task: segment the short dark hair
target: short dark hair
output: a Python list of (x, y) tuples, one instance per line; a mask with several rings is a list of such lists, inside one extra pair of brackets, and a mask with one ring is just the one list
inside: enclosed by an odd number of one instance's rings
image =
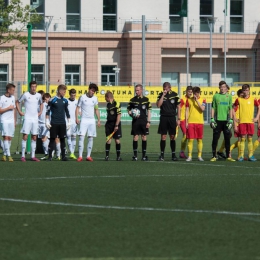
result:
[(43, 90), (39, 90), (38, 93), (42, 95), (45, 93)]
[(243, 93), (242, 89), (239, 89), (237, 92), (237, 96), (241, 96), (239, 95)]
[(136, 87), (134, 88), (139, 87), (142, 89), (143, 89), (143, 88), (142, 84), (138, 84), (134, 86)]
[(17, 87), (13, 84), (11, 82), (10, 84), (9, 82), (6, 86), (6, 90), (13, 88)]
[(111, 91), (107, 91), (105, 95), (106, 98), (113, 98), (113, 93)]
[(47, 98), (51, 98), (51, 95), (48, 93), (44, 93), (42, 99), (45, 100)]
[(89, 89), (94, 89), (96, 93), (97, 90), (98, 92), (98, 86), (94, 83), (90, 83), (89, 85)]
[(60, 85), (59, 85), (57, 89), (58, 91), (61, 90), (66, 90), (67, 88), (67, 86), (63, 84), (62, 84)]
[(224, 84), (226, 84), (226, 85), (228, 84), (224, 81), (220, 81), (219, 83), (219, 87)]
[(191, 90), (194, 88), (191, 86), (187, 86), (186, 91)]
[(193, 93), (200, 93), (201, 90), (200, 87), (196, 86), (194, 87), (193, 87), (192, 91), (193, 89)]
[(248, 84), (244, 84), (243, 83), (242, 88), (243, 91), (248, 88), (250, 89), (250, 86)]
[(30, 89), (32, 84), (33, 85), (36, 84), (37, 86), (37, 82), (35, 81), (31, 81), (29, 84)]
[(76, 94), (76, 90), (74, 89), (70, 89), (69, 92), (70, 96), (72, 94)]
[(163, 87), (167, 87), (167, 86), (171, 88), (171, 84), (168, 82), (164, 82), (163, 85)]

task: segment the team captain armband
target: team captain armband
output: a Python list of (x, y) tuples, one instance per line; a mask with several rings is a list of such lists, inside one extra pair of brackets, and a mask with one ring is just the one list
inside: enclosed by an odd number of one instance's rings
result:
[(96, 105), (95, 104), (94, 109), (98, 109), (98, 105)]

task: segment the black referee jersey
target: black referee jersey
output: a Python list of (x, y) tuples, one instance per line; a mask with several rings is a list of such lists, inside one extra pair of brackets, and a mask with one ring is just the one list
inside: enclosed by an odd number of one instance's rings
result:
[(127, 109), (129, 111), (134, 108), (138, 108), (140, 110), (140, 114), (139, 118), (141, 119), (143, 118), (147, 118), (147, 111), (152, 109), (151, 104), (148, 98), (143, 96), (141, 97), (136, 96), (131, 99), (130, 100), (128, 104)]
[[(162, 104), (160, 108), (160, 114), (161, 116), (165, 116), (169, 117), (172, 116), (176, 116), (177, 112), (177, 107), (180, 103), (180, 99), (177, 93), (173, 91), (169, 91), (164, 97), (163, 103)], [(157, 100), (158, 101), (160, 100), (163, 94), (163, 92), (161, 92), (158, 97)]]
[(107, 113), (107, 122), (110, 123), (114, 122), (115, 123), (117, 119), (117, 117), (120, 113), (121, 115), (121, 106), (120, 102), (118, 102), (114, 100), (110, 103), (111, 102), (107, 103), (107, 109), (106, 107)]

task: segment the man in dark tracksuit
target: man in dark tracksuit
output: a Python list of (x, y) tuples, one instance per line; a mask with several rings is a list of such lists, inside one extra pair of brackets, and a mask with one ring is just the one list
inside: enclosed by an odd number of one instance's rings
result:
[[(67, 131), (70, 127), (70, 115), (68, 109), (68, 99), (64, 98), (66, 91), (67, 87), (64, 85), (59, 85), (57, 91), (57, 95), (48, 102), (48, 106), (46, 114), (46, 127), (51, 130), (50, 131), (49, 155), (49, 159), (47, 160), (51, 161), (52, 159), (52, 152), (54, 151), (55, 147), (55, 138), (59, 138), (60, 140), (62, 157), (62, 161), (68, 161), (68, 160), (65, 156), (65, 150), (66, 146), (65, 143), (66, 133)], [(67, 118), (67, 125), (66, 127), (65, 114)], [(51, 116), (51, 122), (49, 118), (49, 117)]]

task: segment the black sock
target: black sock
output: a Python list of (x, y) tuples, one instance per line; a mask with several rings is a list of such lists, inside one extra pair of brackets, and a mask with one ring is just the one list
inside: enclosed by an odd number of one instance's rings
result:
[(146, 140), (144, 141), (143, 139), (142, 144), (142, 153), (143, 159), (146, 155), (147, 141)]
[(137, 151), (138, 145), (138, 141), (133, 141), (133, 148), (134, 156), (137, 157)]
[(161, 140), (160, 142), (161, 156), (164, 157), (164, 153), (166, 145), (166, 140)]
[(116, 144), (116, 149), (117, 157), (120, 157), (121, 149), (121, 144), (119, 143), (120, 144)]
[(170, 143), (172, 154), (172, 158), (176, 156), (175, 155), (176, 144), (175, 140), (171, 140)]
[(105, 149), (106, 151), (106, 156), (109, 156), (110, 146), (110, 144), (106, 143)]
[(52, 152), (54, 151), (55, 147), (55, 139), (54, 138), (50, 138), (50, 140), (48, 150), (49, 154), (49, 158), (52, 158)]
[(61, 150), (62, 158), (66, 157), (65, 156), (66, 145), (65, 142), (65, 138), (60, 138), (60, 142)]

